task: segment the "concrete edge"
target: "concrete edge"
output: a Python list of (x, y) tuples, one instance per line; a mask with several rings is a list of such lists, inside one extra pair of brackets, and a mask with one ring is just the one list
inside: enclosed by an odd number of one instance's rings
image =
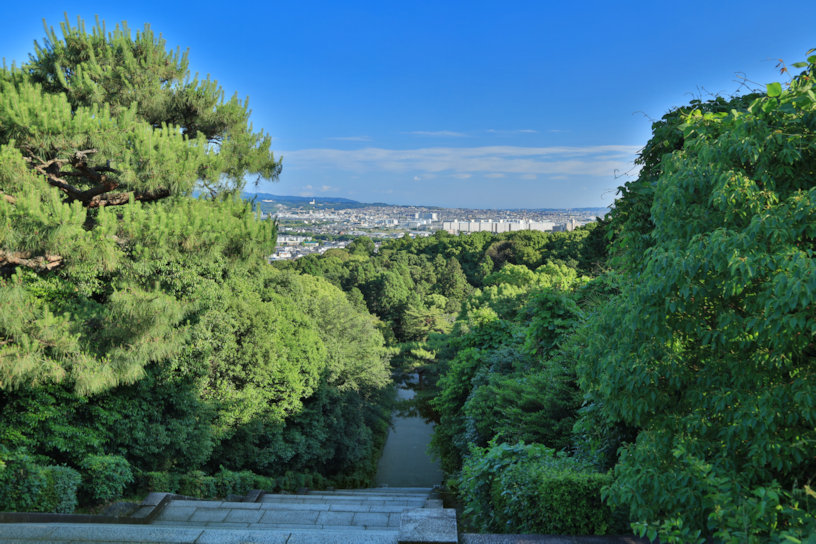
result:
[(433, 508), (418, 508), (405, 511), (401, 513), (398, 540), (398, 544), (427, 544), (431, 543), (442, 544), (458, 544), (458, 529), (455, 509)]
[(263, 490), (257, 489), (252, 489), (244, 496), (243, 502), (253, 503), (258, 502), (262, 502), (262, 498), (267, 493)]
[(140, 506), (133, 514), (143, 512), (146, 507), (153, 507), (145, 515), (137, 517), (133, 515), (127, 516), (112, 516), (93, 514), (74, 514), (31, 512), (0, 512), (0, 523), (64, 523), (87, 524), (115, 524), (144, 525), (149, 524), (157, 518), (171, 500), (183, 499), (188, 500), (197, 500), (192, 498), (168, 493), (150, 493), (143, 501)]
[[(171, 500), (199, 500), (204, 501), (208, 499), (200, 499), (164, 492), (150, 492), (130, 516), (113, 516), (94, 514), (76, 514), (33, 512), (0, 512), (0, 523), (37, 523), (122, 524), (139, 525), (152, 523), (161, 513)], [(260, 502), (265, 494), (264, 490), (252, 489), (244, 496), (242, 501), (251, 503)], [(152, 507), (148, 512), (144, 513), (147, 507)]]

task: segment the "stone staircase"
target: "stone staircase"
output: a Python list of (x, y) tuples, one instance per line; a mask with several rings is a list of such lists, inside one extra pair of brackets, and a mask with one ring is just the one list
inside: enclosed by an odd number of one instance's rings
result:
[(248, 495), (244, 501), (215, 501), (174, 498), (165, 494), (151, 494), (129, 518), (112, 523), (72, 523), (67, 518), (64, 522), (0, 523), (0, 542), (120, 543), (151, 542), (190, 544), (307, 544), (350, 543), (373, 544), (456, 543), (457, 539), (455, 510), (442, 509), (442, 503), (429, 488), (373, 488), (361, 490), (314, 491), (299, 494), (269, 494), (258, 492)]

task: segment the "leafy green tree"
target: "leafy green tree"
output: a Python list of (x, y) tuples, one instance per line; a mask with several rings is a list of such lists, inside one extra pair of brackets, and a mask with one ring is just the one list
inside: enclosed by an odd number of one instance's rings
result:
[(471, 288), (458, 260), (452, 257), (447, 260), (444, 269), (439, 271), (436, 287), (438, 293), (444, 296), (448, 299), (448, 311), (455, 311), (457, 304), (462, 302), (470, 291)]
[[(15, 459), (32, 455), (39, 465), (62, 464), (91, 469), (99, 459), (119, 459), (137, 475), (150, 471), (182, 471), (226, 465), (282, 477), (284, 470), (305, 470), (309, 462), (334, 474), (358, 470), (377, 450), (374, 428), (381, 432), (380, 395), (388, 380), (387, 359), (377, 321), (326, 281), (273, 270), (265, 261), (277, 238), (274, 222), (260, 220), (249, 205), (232, 195), (252, 174), (274, 179), (281, 166), (269, 150), (269, 137), (252, 131), (246, 101), (226, 100), (216, 82), (189, 77), (186, 55), (165, 51), (165, 43), (147, 27), (133, 37), (125, 25), (107, 33), (99, 22), (89, 34), (80, 22), (75, 28), (66, 22), (60, 39), (50, 29), (44, 43), (23, 67), (0, 70), (0, 450)], [(337, 256), (324, 271), (337, 283), (348, 281), (345, 261)], [(193, 188), (209, 190), (209, 199), (192, 199)], [(273, 454), (263, 448), (280, 444), (292, 446)], [(342, 253), (356, 264), (369, 259)], [(298, 457), (282, 463), (287, 451)]]
[[(612, 504), (627, 505), (638, 529), (665, 542), (701, 542), (707, 539), (729, 542), (800, 541), (812, 534), (816, 523), (809, 484), (816, 473), (812, 452), (816, 443), (814, 391), (816, 272), (815, 252), (816, 190), (813, 185), (816, 156), (814, 78), (816, 74), (816, 55), (809, 62), (795, 65), (806, 70), (787, 85), (769, 84), (764, 96), (691, 110), (681, 114), (672, 134), (683, 143), (672, 154), (642, 157), (652, 162), (640, 181), (623, 194), (617, 219), (628, 272), (620, 293), (590, 323), (580, 370), (581, 386), (608, 422), (625, 424), (639, 429), (636, 441), (623, 447), (608, 496)], [(646, 204), (640, 188), (652, 185), (649, 214), (630, 215)], [(656, 132), (652, 146), (662, 146), (663, 136)]]
[(367, 394), (385, 387), (389, 381), (389, 371), (382, 336), (376, 327), (376, 318), (352, 304), (342, 291), (325, 281), (306, 275), (298, 275), (291, 273), (268, 274), (264, 281), (269, 290), (288, 297), (312, 319), (326, 349), (327, 365), (324, 378), (333, 386), (341, 390), (352, 390)]
[(508, 262), (499, 270), (485, 277), (483, 284), (490, 286), (491, 285), (506, 284), (522, 287), (529, 286), (536, 282), (536, 275), (530, 269), (523, 265), (515, 265)]
[(362, 236), (357, 238), (347, 246), (347, 250), (350, 254), (355, 255), (369, 256), (373, 254), (375, 250), (374, 242), (368, 237)]

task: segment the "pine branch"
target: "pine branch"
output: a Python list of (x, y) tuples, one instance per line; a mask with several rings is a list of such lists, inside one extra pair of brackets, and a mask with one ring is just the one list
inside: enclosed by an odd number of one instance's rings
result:
[(0, 249), (0, 268), (8, 266), (21, 266), (39, 271), (49, 271), (63, 264), (63, 257), (58, 255), (51, 255), (47, 254), (43, 256), (31, 257), (31, 254), (27, 252), (7, 252)]
[(85, 204), (91, 208), (105, 206), (123, 205), (128, 203), (132, 197), (135, 201), (149, 202), (159, 200), (167, 197), (171, 194), (169, 189), (160, 188), (152, 191), (148, 191), (137, 193), (116, 193), (104, 196), (96, 196)]
[[(107, 194), (119, 187), (118, 181), (109, 177), (107, 173), (117, 174), (121, 172), (111, 167), (109, 163), (103, 166), (90, 167), (87, 163), (88, 155), (96, 153), (97, 149), (89, 149), (75, 152), (74, 157), (70, 159), (55, 158), (48, 161), (38, 160), (40, 164), (34, 164), (34, 158), (28, 156), (25, 160), (31, 164), (34, 170), (45, 177), (49, 184), (59, 189), (68, 196), (70, 200), (77, 200), (90, 208), (125, 204), (131, 200), (131, 194), (134, 200), (146, 202), (158, 200), (170, 196), (170, 190), (162, 188), (144, 192)], [(67, 181), (66, 177), (79, 178), (97, 185), (85, 190), (79, 189)], [(75, 171), (62, 171), (62, 167), (69, 164)]]

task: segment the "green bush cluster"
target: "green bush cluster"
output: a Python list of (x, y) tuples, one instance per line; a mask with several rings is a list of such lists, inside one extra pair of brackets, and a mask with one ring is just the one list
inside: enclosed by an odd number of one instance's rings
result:
[(516, 444), (498, 443), (494, 440), (487, 448), (474, 448), (466, 459), (457, 482), (460, 495), (465, 503), (464, 513), (467, 521), (479, 530), (506, 533), (572, 534), (577, 535), (595, 534), (600, 535), (625, 530), (625, 519), (615, 513), (602, 502), (601, 489), (612, 481), (611, 475), (598, 472), (590, 465), (540, 444)]
[[(624, 512), (636, 533), (668, 544), (816, 542), (816, 506), (814, 446), (816, 439), (815, 367), (816, 241), (816, 130), (816, 54), (791, 66), (803, 71), (786, 83), (770, 83), (764, 92), (729, 99), (695, 100), (653, 124), (653, 135), (636, 161), (642, 167), (636, 180), (624, 184), (610, 214), (586, 237), (586, 251), (607, 259), (599, 269), (604, 275), (577, 289), (537, 281), (528, 269), (507, 265), (484, 276), (481, 290), (466, 299), (451, 332), (428, 342), (439, 377), (432, 405), (439, 420), (432, 443), (466, 504), (468, 517), (482, 530), (600, 533), (617, 526), (608, 509), (601, 517), (600, 488), (605, 503)], [(560, 449), (608, 474), (504, 457), (507, 452), (529, 457), (530, 452), (518, 445), (521, 440)], [(502, 262), (501, 244), (489, 256), (496, 267)]]
[[(331, 486), (348, 487), (339, 483), (352, 483), (354, 476), (341, 476), (339, 481), (330, 480), (318, 473), (306, 473), (289, 471), (278, 477), (265, 476), (248, 471), (232, 471), (222, 468), (212, 476), (202, 471), (192, 471), (185, 473), (163, 472), (143, 472), (136, 480), (136, 486), (140, 492), (156, 491), (174, 493), (190, 497), (201, 498), (227, 497), (229, 495), (244, 495), (254, 489), (269, 491), (296, 491), (300, 489), (323, 489)], [(371, 479), (365, 478), (357, 483), (368, 485)]]
[(121, 496), (126, 488), (134, 479), (130, 465), (124, 457), (113, 455), (94, 455), (87, 457), (81, 461), (79, 467), (83, 476), (83, 482), (81, 488), (82, 493), (93, 503), (103, 503), (111, 501)]
[(0, 508), (7, 511), (72, 513), (77, 505), (77, 493), (81, 480), (79, 472), (68, 467), (60, 466), (43, 466), (37, 463), (34, 457), (21, 452), (10, 453), (0, 450)]
[[(315, 471), (327, 477), (356, 474), (377, 453), (375, 437), (383, 391), (390, 381), (388, 359), (378, 321), (326, 280), (271, 268), (265, 258), (275, 246), (276, 223), (260, 219), (237, 194), (248, 172), (276, 177), (280, 164), (269, 151), (269, 140), (249, 128), (246, 108), (236, 99), (223, 101), (217, 84), (188, 77), (186, 57), (167, 52), (164, 41), (147, 28), (135, 37), (123, 26), (106, 33), (101, 22), (89, 33), (82, 24), (64, 24), (62, 37), (52, 33), (21, 68), (0, 67), (0, 360), (0, 443), (10, 451), (29, 452), (39, 465), (66, 465), (85, 475), (80, 501), (107, 502), (125, 492), (134, 474), (154, 488), (184, 490), (193, 495), (238, 492), (253, 487), (316, 485), (320, 479), (287, 475)], [(72, 180), (60, 190), (31, 168), (48, 160)], [(220, 465), (237, 474), (252, 473), (267, 478), (262, 485), (217, 475)], [(0, 497), (0, 509), (33, 509), (42, 507)], [(123, 95), (120, 78), (140, 82)], [(52, 71), (56, 65), (65, 68), (64, 79)], [(109, 63), (122, 69), (114, 77)]]

